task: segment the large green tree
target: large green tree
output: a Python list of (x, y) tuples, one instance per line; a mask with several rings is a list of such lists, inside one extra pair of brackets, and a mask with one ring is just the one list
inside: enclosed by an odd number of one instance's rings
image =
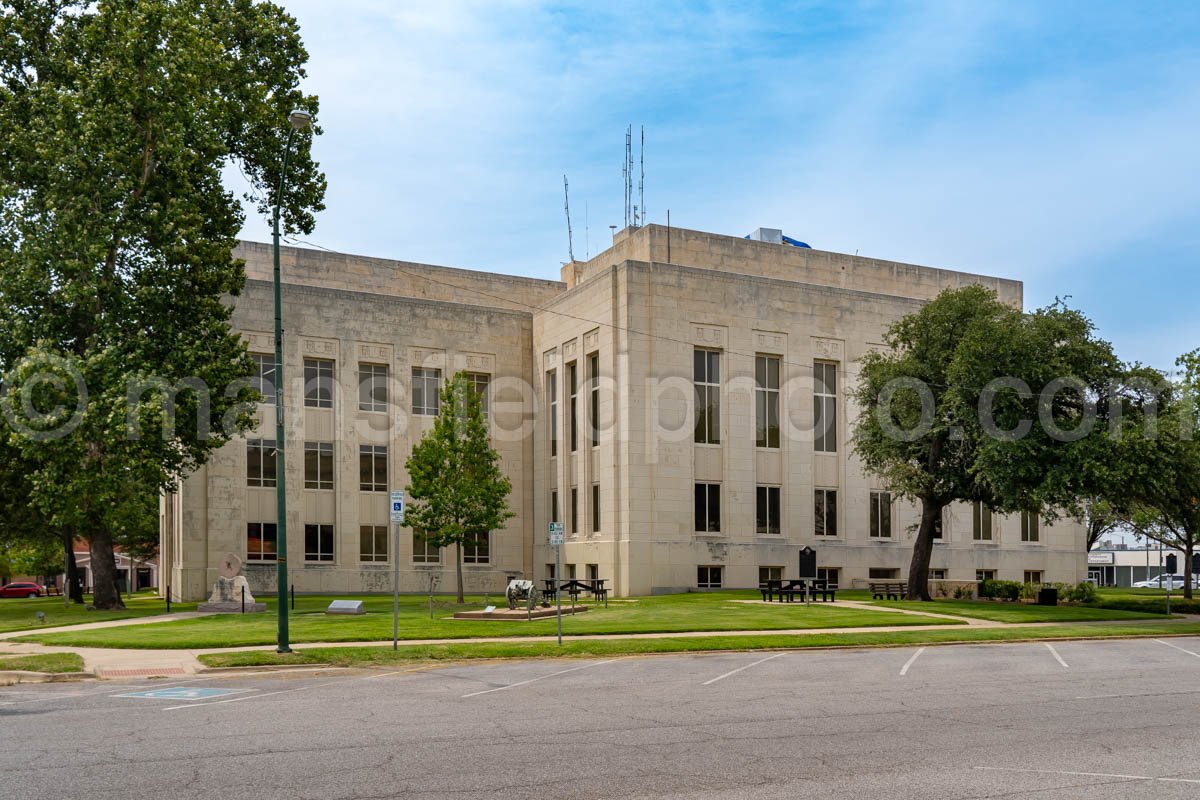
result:
[(499, 457), (492, 446), (479, 394), (465, 372), (458, 372), (440, 392), (440, 408), (433, 427), (414, 448), (406, 466), (410, 479), (408, 490), (411, 501), (406, 513), (406, 523), (436, 547), (456, 546), (457, 602), (465, 601), (462, 568), (464, 546), (487, 536), (514, 515), (506, 506), (512, 483), (499, 469)]
[(855, 453), (893, 492), (918, 504), (921, 514), (908, 575), (909, 596), (929, 600), (928, 571), (935, 533), (946, 506), (955, 501), (978, 502), (997, 512), (1026, 511), (1051, 515), (1095, 493), (1099, 475), (1117, 448), (1103, 423), (1123, 370), (1107, 342), (1097, 339), (1086, 316), (1058, 304), (1027, 314), (1000, 301), (992, 291), (978, 285), (948, 290), (889, 329), (886, 351), (869, 353), (862, 361), (861, 380), (852, 393), (861, 410), (854, 427)]
[[(295, 20), (274, 4), (244, 0), (18, 0), (0, 5), (0, 375), (5, 392), (1, 432), (31, 467), (29, 497), (7, 501), (32, 503), (56, 525), (89, 541), (97, 608), (120, 608), (112, 546), (130, 493), (156, 493), (205, 461), (211, 452), (250, 423), (244, 404), (253, 394), (241, 379), (252, 372), (244, 344), (229, 326), (230, 301), (244, 286), (244, 265), (230, 256), (245, 215), (240, 200), (222, 186), (222, 171), (235, 164), (252, 186), (248, 198), (266, 214), (281, 176), (289, 110), (298, 106), (316, 114), (317, 100), (298, 88), (306, 58)], [(326, 184), (311, 157), (308, 136), (301, 136), (288, 163), (282, 217), (288, 230), (310, 231)]]

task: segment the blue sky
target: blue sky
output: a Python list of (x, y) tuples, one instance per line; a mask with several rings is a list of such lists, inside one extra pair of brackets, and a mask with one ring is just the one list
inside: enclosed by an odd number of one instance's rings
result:
[[(1068, 294), (1126, 359), (1170, 368), (1175, 356), (1200, 345), (1197, 213), (1200, 206), (1200, 6), (1188, 3), (954, 2), (932, 3), (615, 2), (283, 0), (298, 19), (311, 57), (306, 88), (322, 98), (316, 154), (329, 178), (328, 206), (309, 241), (335, 250), (541, 277), (556, 277), (567, 252), (561, 176), (569, 176), (576, 256), (597, 253), (623, 218), (621, 165), (626, 124), (646, 125), (646, 201), (650, 222), (664, 222), (667, 208), (677, 226), (742, 235), (760, 226), (778, 227), (818, 248), (1013, 277), (1026, 281), (1026, 306), (1036, 307)], [(268, 221), (250, 216), (242, 235), (267, 242)]]

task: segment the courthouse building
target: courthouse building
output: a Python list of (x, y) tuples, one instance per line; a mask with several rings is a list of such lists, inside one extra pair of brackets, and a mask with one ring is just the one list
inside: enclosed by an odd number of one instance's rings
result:
[[(745, 238), (651, 225), (618, 232), (609, 250), (563, 267), (560, 282), (293, 248), (283, 249), (289, 578), (298, 592), (390, 592), (394, 559), (398, 559), (402, 592), (453, 588), (455, 550), (431, 548), (418, 533), (403, 527), (398, 548), (388, 521), (388, 490), (407, 487), (406, 460), (438, 411), (438, 389), (451, 374), (467, 370), (483, 398), (502, 468), (512, 482), (511, 521), (463, 550), (466, 590), (498, 592), (508, 576), (551, 578), (555, 554), (545, 541), (549, 521), (564, 522), (563, 577), (603, 577), (619, 596), (755, 585), (764, 579), (796, 577), (800, 547), (815, 547), (822, 575), (846, 588), (874, 578), (905, 578), (918, 516), (912, 505), (893, 498), (853, 455), (850, 437), (858, 358), (881, 345), (887, 327), (948, 287), (980, 283), (1019, 307), (1023, 288), (1017, 281), (814, 250), (765, 229)], [(233, 323), (248, 343), (267, 402), (258, 407), (258, 429), (227, 444), (162, 502), (161, 580), (178, 600), (206, 596), (225, 552), (239, 554), (255, 591), (274, 592), (276, 547), (272, 263), (270, 246), (244, 242), (235, 253), (246, 261), (247, 287), (236, 301)], [(931, 561), (934, 579), (969, 581), (981, 578), (1076, 582), (1087, 577), (1084, 528), (1073, 521), (1048, 522), (1033, 515), (1002, 516), (961, 504), (948, 510)]]

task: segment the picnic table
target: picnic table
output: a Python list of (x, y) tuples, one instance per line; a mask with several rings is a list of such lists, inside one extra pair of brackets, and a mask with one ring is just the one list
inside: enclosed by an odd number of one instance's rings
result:
[(872, 581), (868, 583), (868, 587), (872, 594), (873, 599), (902, 600), (907, 599), (907, 584), (902, 581)]
[(796, 594), (805, 595), (806, 589), (814, 599), (819, 596), (822, 601), (835, 601), (836, 588), (829, 585), (828, 581), (816, 579), (790, 579), (788, 580), (768, 580), (760, 590), (764, 601), (769, 602), (776, 598), (781, 602), (794, 602)]
[(560, 591), (567, 593), (574, 601), (581, 593), (586, 592), (595, 598), (602, 599), (607, 608), (607, 600), (608, 590), (605, 585), (607, 579), (573, 579), (558, 581), (554, 579), (545, 579), (545, 589), (543, 597), (545, 603), (553, 602)]

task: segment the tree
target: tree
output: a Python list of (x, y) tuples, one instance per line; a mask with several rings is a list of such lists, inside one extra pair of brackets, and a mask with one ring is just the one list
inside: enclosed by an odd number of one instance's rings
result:
[(479, 395), (465, 372), (458, 372), (443, 388), (440, 395), (440, 408), (433, 427), (414, 448), (406, 466), (410, 479), (408, 490), (411, 501), (406, 513), (406, 523), (435, 547), (456, 546), (457, 602), (464, 602), (462, 563), (464, 546), (487, 536), (514, 515), (508, 510), (506, 498), (511, 491), (511, 483), (499, 468), (499, 456), (491, 445)]
[(996, 512), (1028, 511), (1049, 516), (1095, 493), (1103, 463), (1112, 459), (1115, 446), (1095, 423), (1107, 414), (1108, 400), (1123, 372), (1108, 343), (1095, 339), (1087, 317), (1058, 303), (1029, 314), (1000, 302), (994, 292), (977, 285), (948, 290), (892, 326), (885, 337), (889, 350), (869, 353), (863, 358), (860, 383), (851, 393), (862, 410), (854, 425), (854, 452), (895, 494), (918, 503), (921, 512), (908, 577), (909, 597), (929, 600), (928, 571), (934, 536), (946, 506), (955, 501), (977, 502)]
[(1093, 498), (1083, 504), (1082, 522), (1086, 526), (1087, 534), (1086, 544), (1088, 552), (1097, 545), (1103, 537), (1126, 526), (1126, 521), (1114, 507), (1110, 501), (1104, 498)]
[[(297, 88), (307, 58), (294, 20), (274, 4), (241, 0), (12, 0), (0, 9), (0, 371), (3, 395), (0, 433), (31, 466), (29, 500), (58, 527), (88, 540), (97, 608), (123, 607), (115, 582), (113, 539), (129, 492), (155, 494), (204, 462), (212, 452), (252, 423), (245, 403), (255, 396), (244, 378), (253, 371), (243, 342), (229, 326), (231, 302), (244, 286), (244, 265), (230, 256), (244, 217), (241, 202), (221, 186), (222, 171), (233, 163), (252, 185), (248, 199), (266, 214), (280, 181), (289, 109), (303, 107), (315, 115), (318, 101)], [(310, 232), (326, 186), (304, 136), (289, 159), (282, 218), (287, 229)]]

